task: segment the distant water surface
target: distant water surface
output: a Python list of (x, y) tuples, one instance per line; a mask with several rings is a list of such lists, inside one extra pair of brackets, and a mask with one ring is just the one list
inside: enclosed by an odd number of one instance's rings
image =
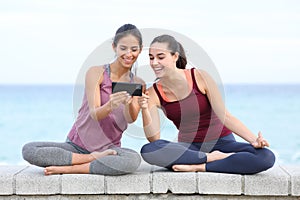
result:
[[(26, 143), (32, 141), (64, 141), (74, 121), (73, 107), (73, 85), (0, 85), (0, 132), (1, 136), (0, 155), (0, 164), (25, 164), (22, 158), (21, 153), (22, 146)], [(277, 84), (264, 85), (252, 84), (224, 85), (225, 103), (227, 108), (231, 113), (242, 121), (251, 130), (256, 134), (260, 129), (264, 136), (271, 144), (271, 148), (276, 154), (278, 163), (296, 164), (300, 164), (300, 139), (299, 135), (300, 125), (299, 121), (300, 107), (300, 85), (296, 84), (283, 85)], [(126, 131), (122, 140), (122, 145), (139, 151), (142, 145), (147, 142), (143, 135), (141, 124), (141, 117)], [(166, 139), (175, 140), (177, 132), (172, 123), (167, 120), (162, 120), (162, 137)]]

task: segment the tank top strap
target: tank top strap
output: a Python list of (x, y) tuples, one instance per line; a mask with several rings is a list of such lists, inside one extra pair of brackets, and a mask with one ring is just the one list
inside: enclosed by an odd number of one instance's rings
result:
[[(194, 72), (195, 68), (191, 68), (191, 72), (192, 80), (193, 83), (197, 83), (194, 81), (196, 81), (195, 76), (195, 70)], [(194, 86), (196, 84), (193, 84), (193, 88)]]
[(199, 89), (197, 85), (197, 84), (195, 76), (195, 71), (196, 69), (195, 68), (191, 68), (191, 73), (193, 85), (193, 89), (197, 90), (198, 92), (202, 93)]
[(110, 74), (110, 65), (109, 64), (105, 64), (104, 67), (103, 77), (103, 81), (102, 84), (109, 84), (110, 81), (111, 83)]
[(104, 66), (105, 68), (105, 70), (109, 76), (110, 74), (110, 65), (109, 64), (105, 64)]
[(129, 78), (130, 76), (130, 83), (133, 83), (134, 81), (134, 75), (130, 70)]
[(162, 96), (161, 95), (160, 91), (159, 91), (157, 83), (154, 83), (153, 86), (156, 92), (156, 94), (157, 94), (160, 101), (161, 105), (165, 102)]
[[(109, 78), (110, 78), (110, 64), (105, 64), (104, 67), (105, 65), (105, 70)], [(134, 75), (130, 70), (129, 78), (130, 76), (130, 83), (133, 83), (134, 81)]]

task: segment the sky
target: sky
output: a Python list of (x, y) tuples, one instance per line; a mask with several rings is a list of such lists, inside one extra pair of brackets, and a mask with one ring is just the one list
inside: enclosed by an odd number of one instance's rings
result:
[(131, 23), (142, 29), (150, 28), (171, 30), (186, 36), (202, 47), (214, 64), (221, 78), (224, 83), (300, 83), (300, 1), (296, 0), (183, 0), (153, 0), (149, 1), (133, 0), (102, 0), (0, 0), (0, 84), (74, 84), (79, 72), (89, 55), (102, 43), (112, 38), (117, 28), (126, 23)]

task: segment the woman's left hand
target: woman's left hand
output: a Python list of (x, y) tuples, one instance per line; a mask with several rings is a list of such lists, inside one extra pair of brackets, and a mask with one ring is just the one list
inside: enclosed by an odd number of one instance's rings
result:
[(251, 144), (256, 148), (263, 148), (267, 146), (268, 147), (269, 147), (269, 143), (264, 139), (261, 132), (259, 131), (257, 139), (253, 142)]
[(138, 102), (142, 110), (143, 109), (147, 109), (148, 107), (149, 93), (147, 90), (146, 92), (141, 95), (143, 96), (138, 97)]

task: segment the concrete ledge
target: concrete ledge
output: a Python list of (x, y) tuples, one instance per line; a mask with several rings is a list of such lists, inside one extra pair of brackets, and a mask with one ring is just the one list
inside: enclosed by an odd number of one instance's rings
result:
[(191, 173), (171, 172), (161, 168), (143, 163), (135, 173), (121, 176), (111, 176), (80, 174), (72, 174), (44, 176), (43, 172), (43, 168), (32, 166), (0, 166), (0, 199), (83, 199), (116, 199), (120, 198), (131, 199), (158, 199), (162, 198), (181, 199), (267, 199), (300, 199), (300, 166), (274, 166), (271, 170), (254, 175), (241, 175), (214, 173)]

